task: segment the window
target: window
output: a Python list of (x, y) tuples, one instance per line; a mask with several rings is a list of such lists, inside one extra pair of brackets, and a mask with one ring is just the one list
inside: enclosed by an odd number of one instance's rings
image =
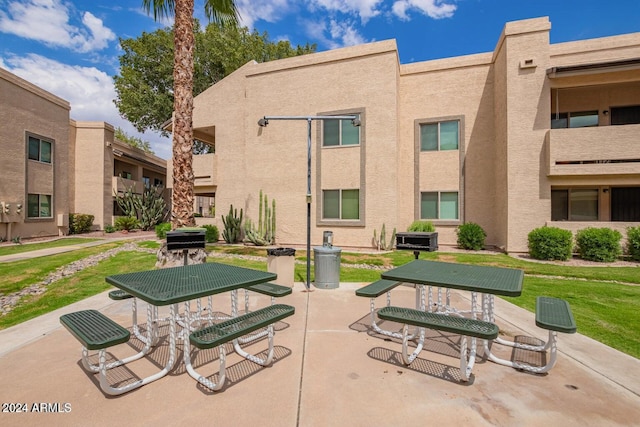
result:
[(28, 136), (28, 159), (46, 163), (51, 163), (52, 143), (32, 136)]
[(143, 181), (145, 189), (146, 188), (150, 188), (150, 178), (148, 177), (143, 176)]
[(611, 126), (612, 125), (640, 124), (640, 106), (629, 106), (625, 107), (612, 107), (610, 113)]
[(615, 187), (611, 189), (611, 221), (640, 222), (640, 187)]
[(323, 147), (359, 145), (360, 143), (360, 127), (354, 126), (351, 120), (323, 120)]
[(554, 113), (551, 117), (551, 129), (566, 128), (574, 128), (598, 126), (598, 110), (594, 111), (590, 111), (562, 113)]
[(359, 189), (351, 189), (349, 190), (323, 190), (323, 219), (359, 220), (360, 216)]
[(435, 123), (423, 124), (420, 125), (420, 143), (421, 151), (436, 151), (457, 150), (459, 145), (459, 121), (447, 121)]
[(154, 186), (159, 187), (163, 186), (163, 181), (157, 178), (154, 178)]
[(28, 213), (28, 218), (52, 218), (52, 214), (51, 203), (52, 195), (32, 194), (28, 194), (28, 205), (27, 209)]
[(575, 189), (552, 190), (551, 194), (552, 214), (552, 221), (558, 221), (566, 220), (575, 221), (598, 221), (599, 188), (577, 188)]
[(420, 211), (420, 219), (459, 220), (459, 211), (458, 192), (421, 192)]

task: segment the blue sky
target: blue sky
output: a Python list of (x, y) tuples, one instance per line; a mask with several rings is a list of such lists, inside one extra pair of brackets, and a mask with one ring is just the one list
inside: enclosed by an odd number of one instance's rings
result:
[[(287, 39), (293, 44), (316, 43), (319, 51), (396, 38), (401, 62), (406, 63), (493, 51), (505, 22), (549, 15), (552, 26), (550, 37), (553, 43), (640, 32), (640, 0), (236, 0), (244, 25), (268, 33), (272, 40)], [(25, 79), (69, 101), (72, 119), (104, 121), (151, 142), (153, 150), (162, 158), (171, 156), (170, 140), (153, 133), (138, 134), (130, 124), (120, 117), (113, 101), (115, 94), (112, 77), (118, 73), (119, 38), (135, 38), (145, 32), (172, 25), (172, 21), (156, 22), (141, 9), (142, 0), (0, 0), (0, 66)], [(202, 0), (195, 0), (196, 16), (204, 22)]]

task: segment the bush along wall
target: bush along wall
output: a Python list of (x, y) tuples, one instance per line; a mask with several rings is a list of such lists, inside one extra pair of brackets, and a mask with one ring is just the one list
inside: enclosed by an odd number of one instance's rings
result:
[(71, 213), (69, 216), (69, 234), (77, 234), (86, 233), (90, 231), (95, 217), (89, 214)]
[(600, 228), (588, 227), (577, 232), (576, 239), (577, 251), (581, 258), (592, 261), (601, 262), (615, 262), (622, 253), (622, 249), (620, 243), (622, 236), (619, 231), (608, 228)]
[(635, 227), (631, 227), (627, 228), (627, 253), (633, 261), (640, 261), (640, 226)]
[(528, 235), (528, 244), (529, 254), (533, 259), (546, 260), (560, 260), (564, 261), (570, 259), (572, 255), (573, 245), (573, 236), (571, 231), (562, 229), (555, 227), (549, 227), (545, 226), (531, 231)]
[(470, 250), (482, 250), (484, 247), (486, 237), (486, 233), (480, 225), (472, 222), (468, 222), (457, 227), (456, 231), (457, 237), (457, 243), (460, 248)]

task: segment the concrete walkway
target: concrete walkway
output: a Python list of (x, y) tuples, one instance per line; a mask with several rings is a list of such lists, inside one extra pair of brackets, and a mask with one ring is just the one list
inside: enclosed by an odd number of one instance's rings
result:
[[(438, 425), (511, 426), (633, 426), (640, 420), (640, 361), (578, 334), (560, 336), (558, 362), (548, 375), (533, 375), (481, 360), (477, 361), (471, 383), (459, 382), (457, 338), (432, 332), (425, 351), (408, 368), (400, 362), (400, 343), (369, 332), (369, 299), (356, 297), (354, 291), (361, 284), (343, 283), (336, 289), (306, 291), (301, 283), (295, 283), (293, 294), (281, 300), (296, 307), (296, 314), (277, 325), (275, 363), (264, 369), (229, 352), (227, 359), (228, 385), (215, 393), (198, 385), (185, 371), (182, 361), (182, 341), (178, 345), (179, 360), (168, 376), (122, 396), (112, 397), (102, 394), (95, 375), (86, 373), (80, 365), (80, 344), (57, 322), (60, 314), (86, 308), (96, 308), (123, 325), (131, 326), (129, 301), (112, 302), (105, 293), (0, 332), (0, 370), (2, 377), (1, 402), (26, 404), (29, 413), (0, 413), (0, 426), (98, 426), (123, 425), (160, 426), (167, 425), (270, 426), (380, 426)], [(497, 298), (497, 321), (503, 334), (545, 337), (545, 333), (534, 326), (534, 315)], [(165, 338), (148, 358), (110, 371), (110, 381), (125, 383), (158, 371), (166, 362), (168, 342)], [(217, 366), (216, 350), (196, 352), (194, 365), (205, 375), (212, 375)], [(393, 292), (393, 304), (411, 306), (416, 300), (413, 288), (401, 287)], [(122, 357), (132, 354), (140, 346), (136, 340), (111, 348), (111, 354)], [(220, 310), (229, 312), (229, 296), (215, 296), (214, 305)], [(251, 294), (251, 309), (269, 304), (267, 297)], [(538, 356), (520, 351), (513, 356), (535, 363), (542, 362)], [(266, 348), (264, 339), (248, 347), (257, 353)], [(465, 296), (454, 292), (454, 303), (467, 304)], [(497, 349), (503, 358), (511, 358), (511, 349)], [(60, 412), (34, 413), (35, 406)]]

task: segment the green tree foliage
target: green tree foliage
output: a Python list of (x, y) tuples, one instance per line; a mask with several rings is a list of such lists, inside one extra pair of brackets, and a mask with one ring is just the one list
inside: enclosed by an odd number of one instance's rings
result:
[[(164, 28), (151, 33), (146, 32), (134, 39), (119, 39), (124, 53), (119, 57), (120, 65), (120, 75), (113, 76), (117, 95), (115, 102), (121, 115), (132, 123), (138, 131), (152, 130), (160, 132), (167, 137), (167, 132), (162, 129), (162, 125), (173, 115), (173, 57), (174, 53), (173, 40), (173, 28)], [(288, 41), (271, 42), (267, 33), (250, 32), (246, 27), (223, 26), (213, 23), (207, 25), (203, 32), (196, 20), (195, 25), (194, 77), (193, 94), (196, 96), (249, 61), (263, 62), (316, 52), (316, 44), (292, 47)], [(199, 142), (193, 145), (196, 153), (210, 152), (212, 147)]]
[(132, 147), (140, 149), (146, 152), (151, 154), (155, 154), (151, 148), (150, 143), (141, 139), (142, 138), (135, 137), (127, 134), (120, 128), (116, 128), (115, 133), (115, 137), (119, 140), (131, 146)]

